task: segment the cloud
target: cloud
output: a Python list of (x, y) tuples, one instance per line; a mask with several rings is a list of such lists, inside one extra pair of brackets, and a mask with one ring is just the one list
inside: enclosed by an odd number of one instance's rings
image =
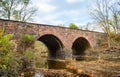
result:
[(38, 9), (39, 12), (50, 13), (48, 12), (53, 12), (56, 8), (56, 6), (55, 6), (50, 3), (52, 0), (34, 0), (35, 2), (34, 3), (36, 4), (34, 4)]
[(40, 11), (49, 13), (47, 12), (51, 12), (55, 10), (57, 8), (55, 6), (45, 3), (40, 3), (38, 4), (37, 5), (37, 6), (39, 10)]
[[(86, 16), (89, 17), (85, 14), (88, 14), (88, 9), (85, 8), (87, 7), (83, 7), (77, 8), (78, 6), (82, 6), (77, 4), (77, 7), (75, 4), (75, 7), (68, 5), (70, 4), (64, 3), (63, 4), (64, 0), (63, 2), (62, 0), (58, 2), (57, 1), (58, 0), (34, 0), (33, 4), (34, 2), (34, 6), (35, 4), (38, 8), (38, 11), (36, 17), (35, 16), (35, 21), (33, 22), (44, 24), (49, 24), (54, 25), (65, 24), (65, 26), (67, 26), (71, 23), (74, 23), (78, 25), (83, 25), (87, 23), (88, 22)], [(65, 0), (70, 3), (81, 2), (86, 1), (84, 0)], [(55, 2), (53, 1), (55, 1), (57, 2)]]
[(86, 0), (66, 0), (66, 2), (71, 3), (82, 2)]
[(82, 9), (76, 9), (72, 10), (74, 9), (68, 10), (58, 11), (45, 14), (38, 14), (40, 15), (35, 18), (35, 19), (37, 23), (54, 24), (52, 25), (65, 24), (66, 26), (69, 25), (69, 23), (76, 23), (81, 22), (79, 23), (83, 24), (82, 20), (86, 20), (81, 16), (85, 16), (83, 15), (88, 12), (85, 11), (88, 11), (84, 9), (84, 8)]
[(60, 14), (59, 13), (56, 13), (52, 14), (48, 14), (41, 17), (36, 17), (35, 19), (37, 23), (39, 23), (48, 24), (48, 23), (52, 25), (64, 24), (64, 20), (61, 20), (60, 18)]

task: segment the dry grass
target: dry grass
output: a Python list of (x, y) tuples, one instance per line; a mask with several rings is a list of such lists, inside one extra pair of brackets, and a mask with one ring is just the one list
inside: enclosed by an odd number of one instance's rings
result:
[(98, 61), (92, 61), (86, 62), (86, 61), (72, 62), (73, 63), (69, 64), (69, 67), (71, 67), (77, 70), (79, 70), (77, 69), (81, 70), (81, 73), (88, 74), (95, 77), (97, 76), (100, 77), (100, 76), (103, 77), (109, 77), (120, 76), (120, 62), (110, 61), (100, 60), (96, 60)]

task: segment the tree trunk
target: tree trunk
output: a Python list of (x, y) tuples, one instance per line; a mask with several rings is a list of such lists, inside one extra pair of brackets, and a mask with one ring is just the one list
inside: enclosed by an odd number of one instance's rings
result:
[(108, 46), (110, 49), (111, 45), (111, 40), (109, 34), (108, 36)]
[(11, 14), (9, 10), (8, 13), (8, 20), (12, 19), (10, 17)]

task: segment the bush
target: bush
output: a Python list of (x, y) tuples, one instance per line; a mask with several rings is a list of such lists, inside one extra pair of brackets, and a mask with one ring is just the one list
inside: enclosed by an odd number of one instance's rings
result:
[(34, 55), (33, 51), (29, 50), (25, 50), (27, 51), (23, 52), (23, 55), (29, 60), (31, 60), (34, 56)]
[(1, 29), (0, 32), (0, 76), (9, 77), (14, 77), (18, 75), (20, 71), (19, 68), (20, 70), (20, 68), (18, 60), (19, 62), (19, 58), (15, 57), (17, 56), (17, 53), (13, 53), (12, 51), (14, 50), (12, 50), (14, 45), (13, 46), (13, 41), (11, 40), (13, 36), (13, 34), (10, 34), (4, 35), (4, 29)]
[(110, 36), (112, 44), (115, 46), (119, 46), (120, 44), (120, 34), (111, 34), (111, 38)]
[(32, 35), (27, 34), (23, 34), (22, 37), (22, 42), (25, 43), (32, 43), (34, 40), (34, 36)]
[[(33, 60), (34, 54), (31, 50), (26, 50), (22, 53), (15, 52), (15, 50), (13, 53), (13, 48), (15, 43), (14, 43), (12, 39), (13, 35), (14, 34), (8, 34), (4, 35), (4, 29), (0, 29), (0, 77), (16, 77), (20, 74), (22, 73), (20, 72), (29, 71), (30, 71), (31, 67), (32, 67), (31, 62)], [(33, 42), (34, 38), (32, 35), (24, 34), (26, 35), (23, 35), (22, 42), (25, 44), (23, 45), (29, 44)]]
[[(33, 62), (34, 58), (34, 53), (32, 48), (31, 47), (33, 46), (34, 40), (34, 36), (29, 34), (23, 34), (22, 37), (21, 45), (20, 48), (21, 46), (23, 50), (21, 51), (23, 51), (21, 57), (22, 55), (22, 70), (25, 71), (30, 71), (32, 68), (34, 61)], [(30, 47), (30, 48), (29, 49), (29, 47)]]
[(70, 23), (69, 28), (75, 29), (79, 29), (78, 26), (73, 23)]
[(32, 48), (34, 44), (33, 45), (34, 41), (34, 36), (29, 34), (23, 34), (21, 38), (21, 41), (18, 47), (18, 49), (20, 52), (24, 52), (25, 51), (29, 48)]
[(48, 54), (48, 50), (44, 43), (43, 43), (39, 41), (35, 41), (34, 48), (35, 46), (35, 53), (34, 51), (35, 58), (34, 56), (35, 60), (35, 67), (38, 68), (47, 68), (48, 65), (47, 60), (48, 55), (47, 57)]
[[(24, 57), (22, 59), (23, 63), (23, 67), (26, 67), (22, 69), (29, 71), (33, 68), (32, 67), (34, 62), (33, 60), (34, 60), (34, 52), (30, 50), (26, 50), (26, 52), (25, 50), (21, 56)], [(32, 62), (32, 61), (33, 61), (33, 62)]]

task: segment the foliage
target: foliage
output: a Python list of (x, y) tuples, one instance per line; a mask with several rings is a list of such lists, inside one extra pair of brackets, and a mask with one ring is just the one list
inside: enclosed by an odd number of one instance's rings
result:
[(22, 63), (21, 68), (22, 72), (26, 72), (25, 71), (29, 72), (32, 68), (32, 61), (34, 57), (34, 55), (33, 51), (27, 50), (25, 51), (20, 55), (21, 59), (21, 65)]
[(25, 50), (27, 51), (23, 52), (23, 55), (29, 60), (31, 60), (34, 56), (34, 55), (33, 51), (29, 50)]
[(70, 23), (69, 26), (69, 28), (76, 29), (78, 29), (78, 26), (73, 23)]
[[(31, 64), (31, 60), (33, 60), (34, 54), (31, 50), (25, 50), (23, 53), (13, 52), (14, 44), (13, 40), (11, 40), (13, 36), (13, 34), (6, 34), (5, 36), (4, 31), (4, 29), (3, 29), (1, 30), (0, 31), (0, 76), (7, 77), (16, 77), (22, 72), (27, 71), (25, 70), (30, 70), (32, 66)], [(33, 37), (28, 35), (26, 35), (24, 36), (28, 39), (26, 40), (33, 41)]]
[(35, 60), (35, 64), (36, 68), (47, 68), (47, 56), (48, 58), (47, 54), (48, 56), (47, 52), (48, 54), (48, 49), (47, 48), (43, 43), (39, 41), (35, 41), (34, 48), (35, 46), (35, 53), (34, 51), (35, 58), (34, 56)]
[(22, 70), (25, 71), (30, 71), (31, 70), (34, 58), (34, 54), (33, 49), (31, 49), (32, 46), (34, 42), (34, 36), (29, 34), (23, 34), (22, 37), (21, 43), (20, 47), (23, 49), (22, 52), (21, 56), (22, 58), (21, 57), (22, 63)]
[(35, 61), (35, 64), (36, 68), (48, 68), (48, 66), (47, 57), (46, 59), (44, 58), (40, 58), (40, 59)]
[(34, 40), (34, 36), (32, 35), (27, 34), (23, 34), (22, 37), (22, 42), (25, 43), (32, 43)]
[(10, 20), (11, 19), (22, 21), (26, 21), (31, 20), (32, 17), (35, 13), (36, 11), (37, 10), (30, 5), (30, 0), (0, 0), (0, 14), (2, 18), (5, 18)]
[(13, 36), (13, 34), (10, 34), (4, 35), (4, 30), (2, 30), (4, 29), (0, 30), (0, 68), (1, 72), (0, 70), (0, 76), (11, 77), (15, 76), (19, 74), (19, 70), (20, 68), (18, 60), (19, 61), (20, 60), (16, 57), (17, 55), (17, 54), (12, 52), (12, 49), (14, 45), (13, 46), (13, 41), (11, 40)]
[[(37, 67), (42, 67), (43, 69), (43, 67), (47, 68), (47, 58), (41, 58), (41, 51), (38, 55), (38, 53), (36, 54), (35, 55), (32, 49), (25, 49), (22, 53), (20, 52), (13, 52), (14, 44), (13, 39), (12, 41), (13, 34), (8, 34), (4, 35), (4, 29), (2, 30), (0, 30), (0, 76), (7, 77), (16, 77), (22, 73), (23, 72), (30, 72), (34, 64), (32, 63), (34, 63), (34, 59), (36, 59), (35, 63)], [(22, 38), (22, 42), (24, 45), (29, 44), (34, 41), (34, 37), (33, 36), (28, 34), (24, 34)], [(45, 50), (44, 50), (42, 45), (39, 45), (42, 47), (42, 51), (47, 51)]]
[(112, 38), (116, 41), (120, 42), (120, 35), (118, 34), (115, 35), (114, 34)]
[(112, 43), (113, 46), (118, 46), (119, 48), (120, 44), (119, 41), (120, 43), (120, 34), (111, 34), (111, 38), (110, 36)]
[(3, 35), (4, 31), (5, 30), (0, 30), (0, 57), (8, 56), (9, 52), (10, 52), (13, 45), (12, 41), (10, 39), (12, 38), (13, 34)]

